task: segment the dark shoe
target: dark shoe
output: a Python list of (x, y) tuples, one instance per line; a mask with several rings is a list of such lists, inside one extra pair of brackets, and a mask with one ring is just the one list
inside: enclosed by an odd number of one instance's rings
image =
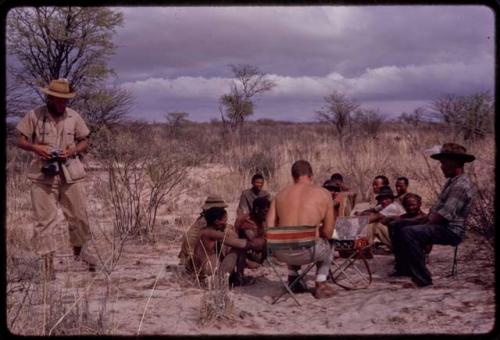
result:
[(88, 270), (91, 272), (95, 272), (97, 264), (97, 258), (93, 255), (89, 253), (88, 248), (89, 247), (73, 247), (74, 259), (77, 261), (81, 261), (86, 264), (88, 265)]
[(431, 280), (427, 282), (422, 281), (418, 280), (413, 277), (412, 276), (412, 281), (419, 287), (423, 287), (427, 286), (432, 285), (432, 280)]
[(388, 276), (391, 277), (399, 277), (410, 276), (410, 273), (408, 272), (395, 269), (391, 272), (390, 272)]
[(291, 284), (299, 277), (297, 276), (288, 276), (288, 285), (290, 289), (293, 293), (304, 293), (309, 292), (309, 289), (308, 289), (306, 284), (301, 280), (296, 281), (291, 287)]
[(250, 285), (255, 283), (255, 279), (253, 277), (245, 276), (236, 272), (232, 272), (230, 275), (229, 280), (229, 285), (233, 287)]

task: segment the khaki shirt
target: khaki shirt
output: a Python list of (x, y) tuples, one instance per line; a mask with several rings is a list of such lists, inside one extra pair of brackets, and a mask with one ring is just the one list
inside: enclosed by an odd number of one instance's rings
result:
[[(55, 149), (64, 149), (67, 147), (74, 147), (80, 140), (85, 138), (89, 135), (90, 131), (81, 116), (75, 111), (67, 107), (62, 119), (56, 122), (49, 113), (46, 106), (41, 106), (28, 112), (17, 125), (16, 129), (33, 143), (47, 145)], [(68, 160), (68, 167), (64, 166), (63, 173), (67, 182), (70, 183), (81, 181), (85, 175), (80, 159), (77, 156)], [(36, 156), (31, 162), (27, 175), (30, 180), (49, 184), (54, 181), (54, 177), (45, 175), (41, 170), (44, 161), (40, 157)], [(71, 169), (77, 169), (78, 175), (71, 179), (67, 169), (71, 163)]]
[(252, 209), (254, 200), (259, 197), (263, 197), (267, 198), (271, 201), (271, 195), (265, 190), (260, 190), (258, 194), (255, 194), (251, 188), (246, 190), (242, 192), (237, 210), (237, 215), (246, 214), (250, 213)]

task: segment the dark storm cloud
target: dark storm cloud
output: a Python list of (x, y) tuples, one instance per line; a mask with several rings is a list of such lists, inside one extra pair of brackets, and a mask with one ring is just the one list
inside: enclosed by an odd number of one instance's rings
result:
[(271, 74), (278, 86), (261, 101), (255, 116), (268, 114), (289, 116), (296, 119), (319, 108), (323, 97), (334, 89), (342, 91), (359, 100), (374, 103), (398, 112), (396, 103), (400, 103), (400, 111), (407, 110), (404, 104), (429, 101), (444, 93), (462, 94), (493, 88), (494, 61), (493, 13), (485, 6), (384, 6), (354, 7), (203, 7), (123, 8), (125, 25), (117, 33), (115, 41), (119, 47), (112, 63), (122, 84), (136, 95), (136, 108), (146, 116), (157, 116), (168, 107), (176, 106), (179, 110), (192, 112), (192, 118), (217, 117), (217, 100), (228, 88), (230, 82), (228, 64), (250, 63)]

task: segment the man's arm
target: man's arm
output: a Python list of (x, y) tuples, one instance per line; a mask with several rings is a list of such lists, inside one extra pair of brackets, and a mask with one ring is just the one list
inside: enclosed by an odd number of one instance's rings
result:
[(381, 221), (385, 216), (378, 212), (371, 212), (373, 213), (369, 213), (368, 218), (368, 223), (373, 223)]
[(269, 210), (266, 216), (266, 224), (269, 228), (278, 225), (278, 217), (276, 213), (276, 198), (271, 201), (271, 202)]
[(17, 142), (17, 146), (22, 149), (25, 150), (33, 152), (37, 155), (46, 160), (48, 160), (51, 158), (49, 150), (49, 146), (40, 144), (34, 144), (30, 142), (28, 138), (24, 135), (20, 133)]
[(69, 146), (64, 149), (62, 154), (60, 158), (63, 160), (67, 159), (65, 158), (73, 157), (81, 153), (86, 151), (88, 147), (88, 139), (86, 138), (82, 138), (84, 139), (79, 140), (75, 146), (73, 147)]
[(426, 223), (424, 224), (443, 224), (447, 223), (447, 219), (435, 212), (432, 212), (428, 214)]
[(203, 228), (200, 234), (203, 237), (214, 240), (219, 240), (223, 242), (223, 244), (233, 247), (241, 249), (245, 249), (247, 246), (247, 242), (245, 239), (241, 239), (234, 237), (229, 236), (228, 234), (222, 231), (214, 230), (210, 228)]
[(333, 201), (330, 194), (329, 193), (325, 193), (326, 197), (329, 197), (326, 201), (327, 209), (326, 215), (323, 221), (323, 224), (319, 231), (320, 232), (320, 236), (328, 240), (332, 239), (334, 230), (334, 225), (335, 219), (334, 221), (333, 205)]

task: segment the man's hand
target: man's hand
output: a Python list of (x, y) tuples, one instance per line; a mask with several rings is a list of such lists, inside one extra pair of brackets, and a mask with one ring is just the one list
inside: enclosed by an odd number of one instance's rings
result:
[(67, 146), (59, 155), (59, 159), (62, 161), (64, 161), (68, 158), (75, 156), (77, 153), (76, 147)]
[(50, 154), (50, 150), (49, 146), (40, 144), (33, 144), (31, 147), (33, 151), (37, 155), (41, 157), (41, 158), (45, 160), (49, 160), (52, 158)]
[(255, 238), (251, 240), (247, 240), (246, 250), (247, 249), (249, 249), (259, 251), (263, 251), (265, 247), (265, 239), (261, 238)]

